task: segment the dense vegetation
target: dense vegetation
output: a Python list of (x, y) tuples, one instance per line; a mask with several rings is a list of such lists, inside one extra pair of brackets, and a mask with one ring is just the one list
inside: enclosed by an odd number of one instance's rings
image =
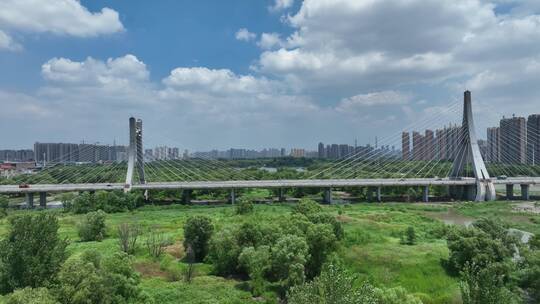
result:
[[(97, 192), (93, 194), (63, 195), (65, 210), (29, 211), (10, 211), (0, 222), (0, 287), (5, 303), (200, 303), (249, 303), (258, 302), (277, 303), (279, 299), (295, 303), (519, 303), (527, 297), (539, 301), (540, 263), (540, 241), (533, 237), (528, 246), (522, 244), (508, 226), (540, 234), (540, 215), (520, 216), (512, 211), (509, 203), (440, 205), (406, 204), (362, 204), (322, 206), (307, 198), (295, 204), (258, 205), (252, 203), (253, 193), (246, 193), (236, 206), (143, 206), (139, 194)], [(432, 217), (452, 211), (478, 220), (468, 228), (445, 225)]]

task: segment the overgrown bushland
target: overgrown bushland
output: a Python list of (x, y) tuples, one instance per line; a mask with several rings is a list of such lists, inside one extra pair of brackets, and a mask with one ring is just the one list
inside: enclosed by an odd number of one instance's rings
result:
[(117, 232), (118, 230), (119, 244), (120, 250), (128, 254), (133, 254), (137, 247), (137, 241), (141, 233), (141, 229), (138, 224), (128, 223), (123, 223), (118, 226)]
[(106, 236), (106, 226), (105, 221), (106, 215), (103, 211), (99, 210), (95, 212), (90, 212), (86, 214), (81, 222), (78, 227), (78, 232), (79, 236), (83, 242), (92, 241), (102, 241)]
[(122, 212), (134, 209), (143, 205), (144, 205), (144, 198), (142, 194), (136, 191), (125, 193), (121, 191), (99, 191), (95, 193), (83, 192), (76, 196), (70, 195), (62, 196), (61, 200), (66, 211), (75, 213), (76, 214), (81, 214), (99, 210), (102, 210), (108, 213)]

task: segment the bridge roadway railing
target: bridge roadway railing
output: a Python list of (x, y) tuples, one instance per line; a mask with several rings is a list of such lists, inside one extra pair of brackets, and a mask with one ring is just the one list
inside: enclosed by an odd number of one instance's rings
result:
[[(156, 182), (144, 184), (134, 184), (133, 189), (151, 190), (170, 189), (231, 189), (254, 188), (299, 188), (318, 187), (322, 188), (343, 187), (352, 187), (419, 186), (446, 185), (446, 186), (461, 185), (472, 185), (476, 183), (475, 178), (462, 178), (458, 179), (438, 178), (405, 178), (401, 179), (324, 179), (302, 180), (249, 180), (243, 181), (239, 180), (231, 181), (194, 181), (172, 182)], [(114, 190), (122, 190), (125, 184), (117, 183), (97, 183), (95, 184), (42, 184), (30, 185), (26, 188), (22, 188), (17, 185), (0, 185), (0, 192), (5, 194), (14, 193), (62, 192), (85, 191)], [(516, 177), (502, 180), (492, 179), (493, 184), (511, 184), (540, 185), (540, 177)]]

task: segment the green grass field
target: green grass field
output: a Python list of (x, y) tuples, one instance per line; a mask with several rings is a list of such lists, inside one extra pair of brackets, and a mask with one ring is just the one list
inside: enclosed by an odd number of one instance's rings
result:
[[(540, 215), (535, 215), (512, 212), (512, 203), (507, 202), (443, 204), (437, 205), (392, 203), (372, 204), (368, 203), (323, 207), (335, 215), (344, 225), (346, 235), (337, 253), (346, 263), (350, 270), (377, 286), (391, 287), (400, 285), (423, 299), (424, 303), (460, 303), (458, 279), (448, 276), (441, 264), (441, 259), (448, 257), (448, 250), (440, 232), (444, 229), (444, 223), (433, 216), (450, 212), (473, 219), (481, 217), (493, 217), (508, 223), (511, 227), (540, 234)], [(292, 205), (288, 204), (257, 205), (252, 215), (236, 215), (232, 206), (146, 206), (135, 211), (107, 215), (108, 238), (101, 242), (78, 242), (77, 225), (83, 216), (63, 213), (59, 210), (35, 211), (15, 211), (11, 213), (28, 212), (56, 212), (60, 219), (60, 235), (71, 240), (68, 250), (71, 255), (76, 255), (91, 247), (106, 255), (119, 250), (116, 228), (122, 222), (137, 222), (146, 232), (152, 229), (160, 230), (175, 242), (167, 248), (166, 254), (157, 260), (150, 257), (144, 247), (144, 233), (140, 238), (139, 247), (134, 256), (134, 264), (137, 271), (141, 273), (143, 289), (159, 303), (258, 303), (262, 302), (277, 303), (274, 296), (270, 291), (261, 299), (253, 299), (244, 282), (234, 278), (224, 278), (212, 275), (211, 264), (196, 264), (196, 277), (190, 285), (182, 280), (182, 271), (185, 265), (180, 261), (184, 254), (182, 246), (183, 233), (182, 227), (189, 215), (204, 214), (211, 217), (217, 230), (249, 220), (261, 222), (275, 220), (290, 212)], [(418, 240), (417, 245), (400, 245), (400, 235), (409, 225), (415, 228)], [(6, 218), (0, 221), (0, 238), (6, 234), (8, 227)]]

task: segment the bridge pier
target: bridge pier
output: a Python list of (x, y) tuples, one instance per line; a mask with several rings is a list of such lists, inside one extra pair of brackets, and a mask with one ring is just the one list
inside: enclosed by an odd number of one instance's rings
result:
[(332, 189), (330, 188), (324, 190), (323, 199), (323, 203), (328, 204), (332, 204)]
[(281, 202), (285, 202), (286, 200), (285, 190), (283, 188), (279, 188), (278, 197), (278, 201)]
[(235, 189), (231, 189), (229, 198), (229, 202), (234, 205), (236, 201), (236, 196)]
[(39, 201), (40, 207), (45, 208), (46, 208), (47, 200), (47, 193), (45, 192), (40, 192), (39, 195)]
[(26, 193), (26, 200), (27, 208), (32, 209), (33, 209), (34, 205), (34, 193)]
[(506, 199), (508, 200), (512, 200), (514, 197), (513, 193), (514, 189), (514, 185), (512, 184), (507, 184), (506, 187)]
[(424, 186), (423, 189), (423, 202), (429, 202), (429, 186)]
[(527, 184), (521, 184), (521, 195), (522, 199), (526, 201), (530, 200), (529, 189), (529, 185)]
[(376, 192), (377, 202), (382, 202), (382, 191), (381, 193), (382, 187), (380, 186), (376, 188)]
[(191, 204), (192, 189), (184, 189), (182, 192), (182, 200), (184, 204)]

